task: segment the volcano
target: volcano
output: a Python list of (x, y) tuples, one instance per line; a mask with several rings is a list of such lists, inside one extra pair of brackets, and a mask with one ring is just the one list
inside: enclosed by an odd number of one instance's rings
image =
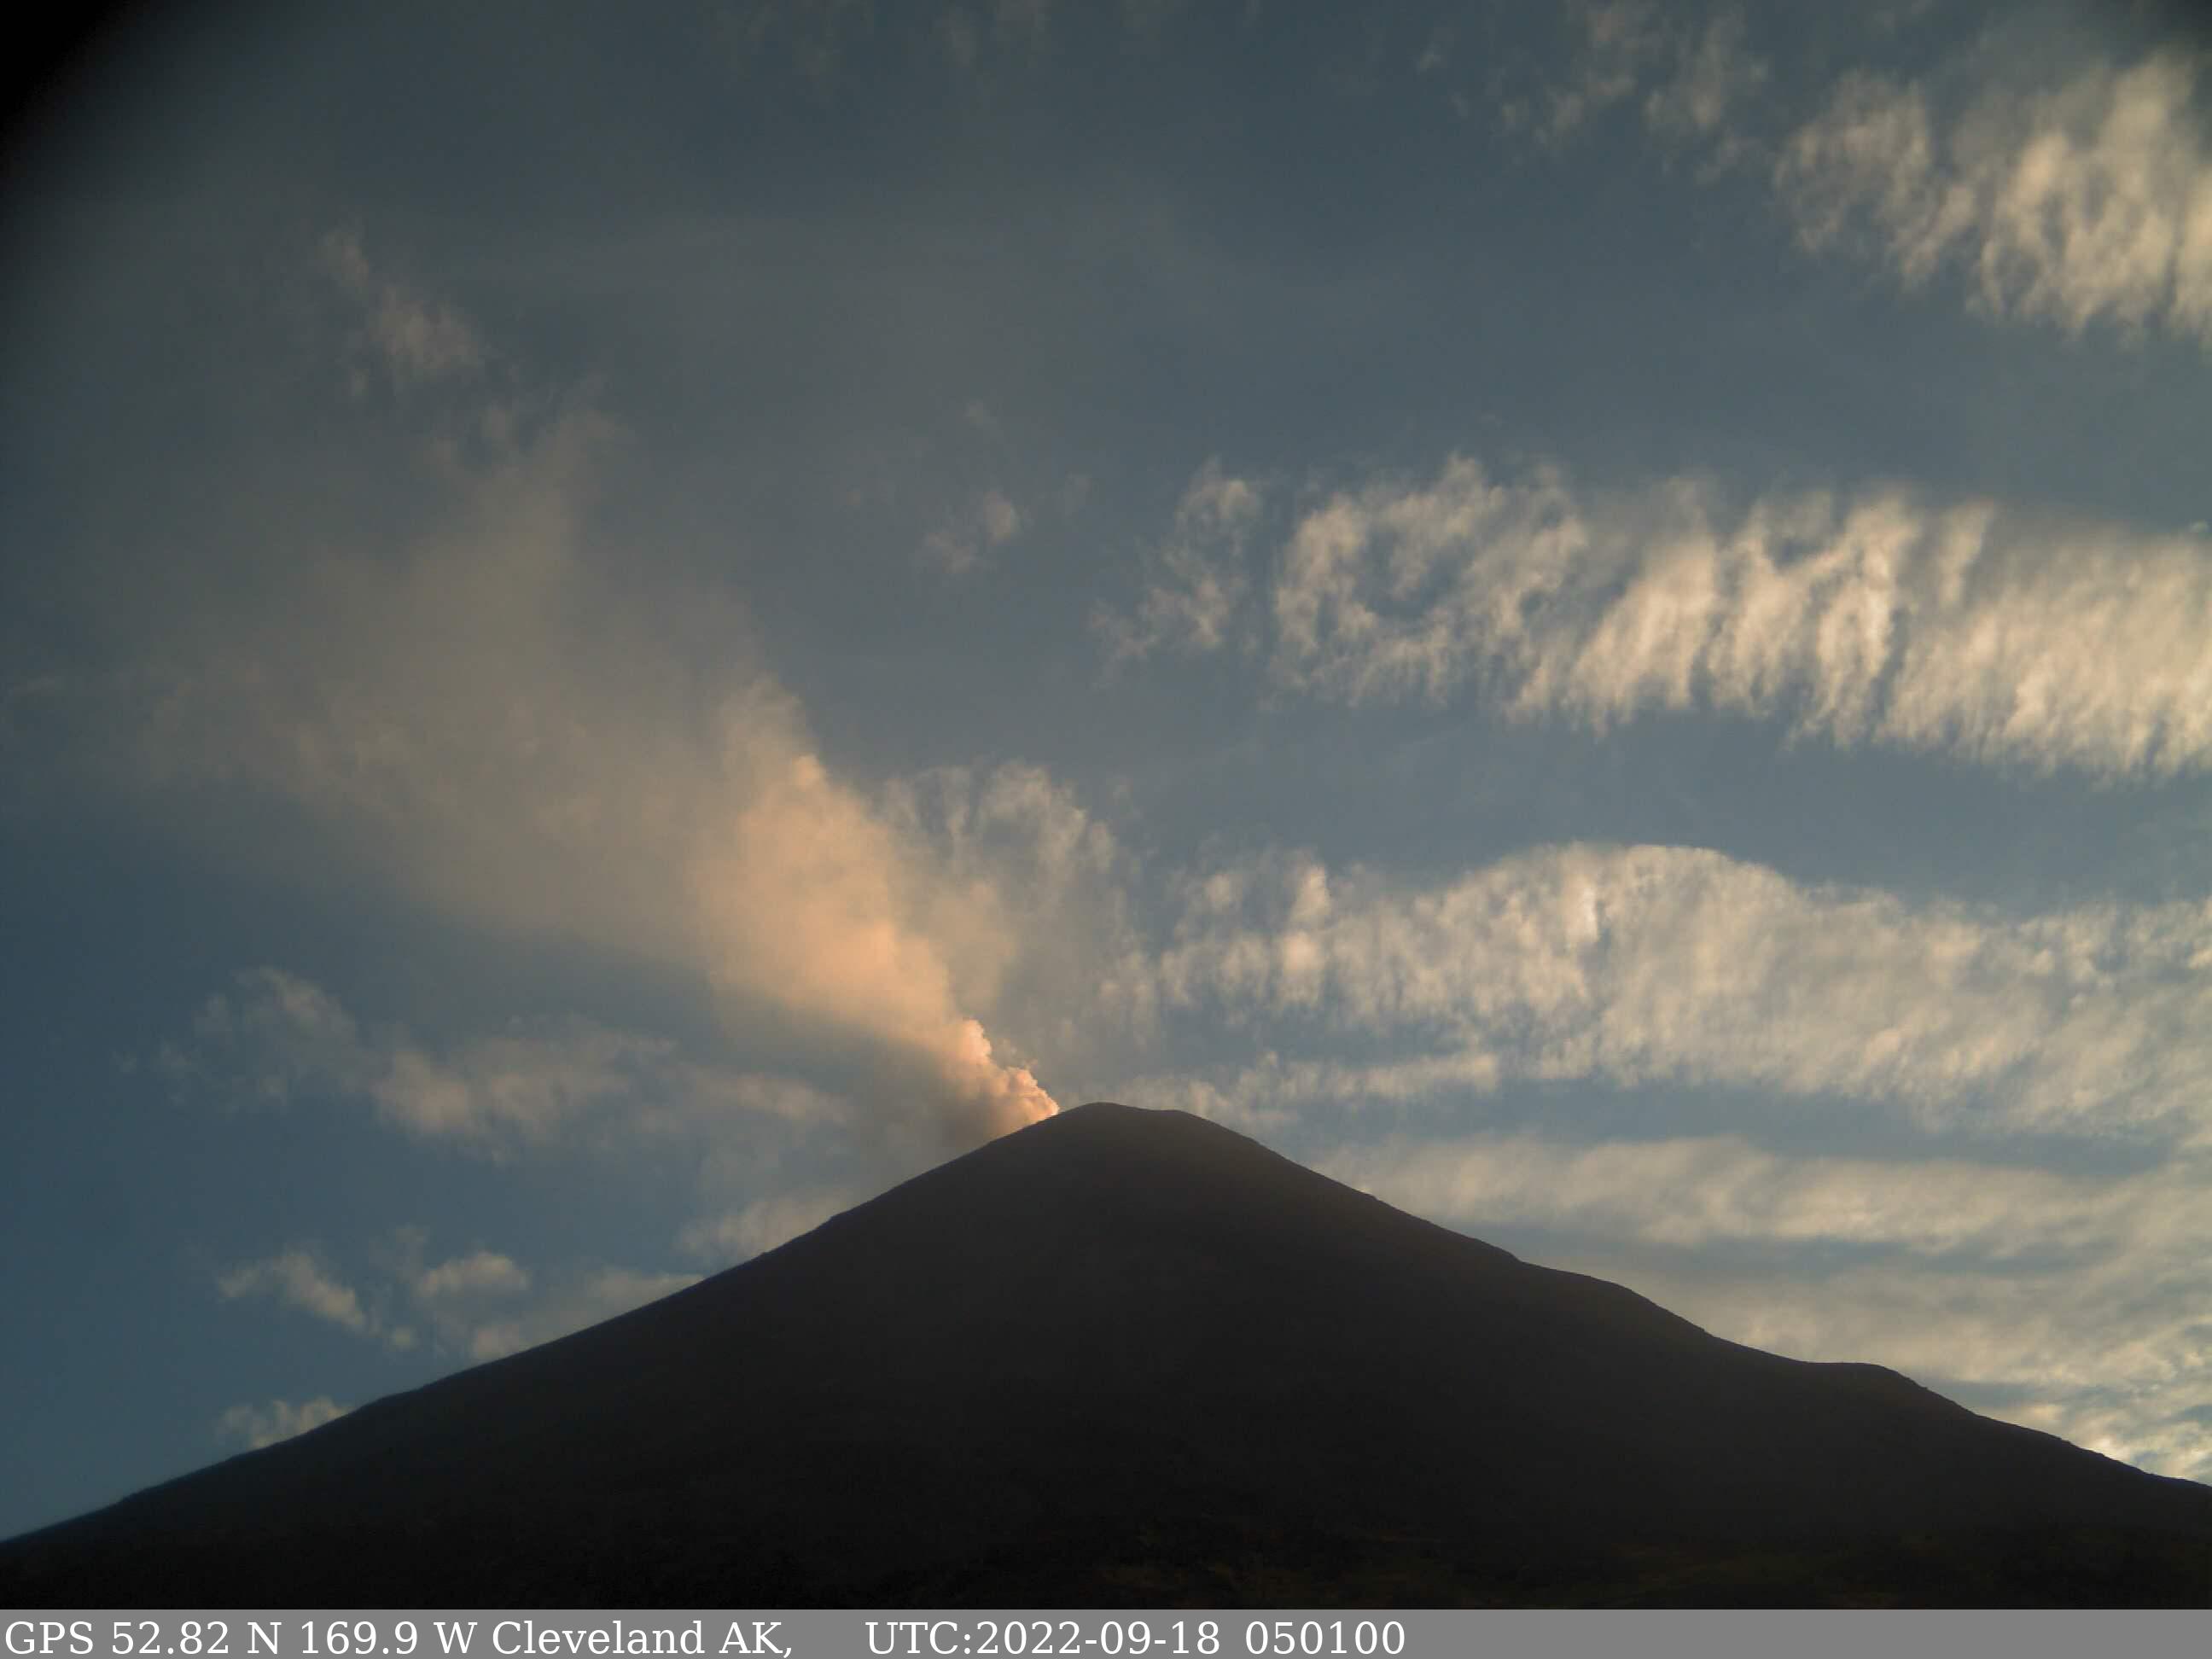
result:
[(1718, 1339), (1614, 1284), (1542, 1267), (1403, 1213), (1196, 1117), (1098, 1103), (1042, 1121), (926, 1173), (750, 1262), (574, 1336), (375, 1402), (299, 1438), (238, 1457), (0, 1547), (0, 1601), (15, 1606), (769, 1606), (2186, 1604), (2212, 1603), (2212, 1488), (2145, 1474), (2040, 1433), (1984, 1419), (1883, 1368), (1783, 1358)]

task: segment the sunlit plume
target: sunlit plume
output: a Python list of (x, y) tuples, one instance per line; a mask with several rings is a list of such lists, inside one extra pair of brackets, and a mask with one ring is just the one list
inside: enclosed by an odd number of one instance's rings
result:
[(858, 793), (832, 779), (812, 753), (761, 754), (757, 728), (733, 735), (762, 763), (745, 804), (725, 834), (700, 855), (696, 875), (708, 957), (718, 982), (734, 994), (768, 1000), (801, 1016), (851, 1031), (922, 1063), (913, 1068), (943, 1131), (956, 1141), (990, 1137), (1053, 1114), (1058, 1108), (1028, 1069), (998, 1061), (981, 1024), (962, 1012), (960, 990), (987, 995), (1017, 948), (1012, 931), (988, 892), (973, 893), (971, 904), (948, 907), (910, 851)]
[(1054, 1115), (1060, 1109), (1026, 1066), (1002, 1066), (993, 1059), (993, 1047), (980, 1022), (971, 1018), (960, 1021), (955, 1049), (945, 1066), (947, 1084), (961, 1099), (971, 1101), (991, 1134), (1003, 1133)]
[[(823, 764), (801, 707), (757, 660), (743, 612), (723, 595), (643, 593), (602, 559), (588, 532), (593, 481), (623, 434), (586, 402), (502, 446), (478, 469), (454, 464), (449, 517), (400, 558), (370, 545), (269, 567), (252, 583), (213, 584), (192, 628), (149, 614), (143, 645), (153, 690), (114, 770), (148, 783), (246, 782), (300, 804), (332, 827), (342, 846), (420, 898), (508, 932), (585, 941), (683, 973), (703, 972), (722, 994), (738, 1047), (860, 1075), (882, 1135), (962, 1148), (1055, 1109), (1030, 1070), (995, 1056), (977, 1016), (1002, 1018), (999, 994), (1025, 945), (1008, 890), (990, 861), (950, 858), (931, 834)], [(467, 1091), (409, 1090), (404, 1121), (453, 1133), (474, 1120)], [(449, 342), (393, 370), (410, 380), (466, 367)]]

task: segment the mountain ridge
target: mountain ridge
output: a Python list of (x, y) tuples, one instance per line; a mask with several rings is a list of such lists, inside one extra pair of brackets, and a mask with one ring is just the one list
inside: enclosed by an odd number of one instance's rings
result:
[[(2143, 1474), (2033, 1430), (1993, 1422), (1881, 1367), (1795, 1361), (1726, 1341), (1618, 1285), (1536, 1265), (1401, 1212), (1202, 1119), (1097, 1102), (985, 1145), (845, 1212), (771, 1252), (598, 1327), (368, 1405), (307, 1435), (200, 1471), (0, 1547), (0, 1597), (94, 1584), (222, 1587), (232, 1605), (616, 1602), (1079, 1605), (1150, 1601), (1346, 1602), (1807, 1597), (2212, 1601), (2212, 1489)], [(2076, 1583), (2063, 1565), (2086, 1553), (2107, 1567)]]

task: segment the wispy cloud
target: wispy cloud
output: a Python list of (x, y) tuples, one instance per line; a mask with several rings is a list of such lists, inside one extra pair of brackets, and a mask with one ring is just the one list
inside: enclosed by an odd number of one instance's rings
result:
[(514, 1315), (483, 1319), (459, 1331), (466, 1357), (474, 1363), (500, 1358), (610, 1319), (697, 1283), (698, 1274), (675, 1273), (641, 1273), (617, 1267), (603, 1267), (568, 1282)]
[(2062, 81), (2039, 80), (2025, 68), (1983, 74), (1978, 92), (1955, 109), (1929, 82), (1858, 72), (1842, 79), (1823, 110), (1788, 139), (1775, 169), (1775, 187), (1809, 251), (1858, 250), (1885, 261), (1908, 287), (1956, 269), (1988, 314), (2053, 322), (2076, 334), (2095, 322), (2162, 330), (2212, 345), (2212, 154), (2192, 93), (2197, 65), (2180, 50), (2166, 47), (2128, 66), (2075, 58)]
[[(925, 848), (969, 927), (984, 925), (984, 940), (1018, 936), (1019, 951), (1007, 955), (993, 947), (958, 953), (967, 994), (1000, 1010), (1065, 1064), (1080, 1064), (1124, 1037), (1147, 1034), (1154, 1010), (1149, 957), (1135, 900), (1142, 876), (1137, 861), (1107, 823), (1068, 786), (1039, 766), (1012, 761), (991, 769), (938, 768), (895, 782), (884, 791), (883, 811), (887, 822), (910, 844)], [(959, 932), (949, 919), (939, 927), (949, 939)]]
[(481, 1249), (467, 1255), (453, 1258), (420, 1272), (410, 1287), (416, 1300), (434, 1304), (461, 1297), (486, 1295), (506, 1296), (528, 1291), (532, 1284), (530, 1274), (510, 1257)]
[(1718, 712), (1785, 721), (1796, 737), (1936, 752), (1971, 762), (2118, 776), (2198, 772), (2212, 765), (2212, 551), (2200, 537), (2011, 508), (1987, 500), (1940, 501), (1906, 488), (1771, 495), (1730, 513), (1711, 486), (1686, 477), (1613, 494), (1580, 492), (1555, 468), (1502, 480), (1462, 456), (1425, 483), (1390, 477), (1335, 494), (1295, 520), (1265, 598), (1273, 626), (1273, 674), (1280, 684), (1347, 702), (1447, 698), (1469, 690), (1514, 716), (1565, 715), (1599, 727), (1652, 710)]
[(1550, 145), (1564, 142), (1600, 112), (1630, 98), (1664, 46), (1664, 34), (1652, 8), (1640, 0), (1613, 0), (1612, 3), (1578, 5), (1571, 12), (1579, 34), (1573, 59), (1564, 78), (1546, 80), (1533, 94), (1510, 98), (1500, 106), (1500, 121), (1510, 131), (1527, 129)]
[(224, 1300), (268, 1298), (362, 1336), (382, 1340), (402, 1350), (413, 1346), (416, 1335), (409, 1327), (391, 1325), (365, 1305), (356, 1289), (335, 1278), (311, 1250), (296, 1245), (270, 1257), (245, 1264), (218, 1277), (216, 1288)]
[(352, 1407), (339, 1405), (325, 1395), (297, 1404), (278, 1398), (260, 1406), (241, 1404), (225, 1410), (216, 1425), (220, 1437), (241, 1443), (250, 1449), (258, 1449), (298, 1436), (346, 1414)]
[(194, 1018), (189, 1041), (163, 1044), (155, 1063), (185, 1088), (234, 1104), (288, 1104), (301, 1097), (360, 1103), (408, 1133), (495, 1149), (556, 1138), (616, 1119), (634, 1133), (725, 1125), (734, 1113), (819, 1123), (847, 1121), (846, 1103), (793, 1080), (692, 1062), (666, 1037), (613, 1030), (581, 1018), (519, 1024), (507, 1031), (441, 1047), (422, 1043), (397, 1026), (365, 1026), (322, 988), (279, 969), (241, 971), (230, 988), (210, 997)]
[(854, 1194), (841, 1190), (811, 1190), (775, 1194), (725, 1213), (699, 1219), (687, 1225), (678, 1237), (678, 1248), (693, 1258), (724, 1265), (739, 1262), (774, 1249), (809, 1231), (856, 1202)]
[(1745, 157), (1753, 145), (1738, 118), (1745, 104), (1758, 94), (1771, 76), (1768, 63), (1746, 48), (1741, 14), (1723, 11), (1709, 19), (1700, 31), (1682, 33), (1675, 40), (1668, 71), (1644, 97), (1643, 112), (1648, 129), (1664, 140), (1702, 142), (1711, 147), (1711, 165), (1723, 167)]
[(1724, 8), (1689, 21), (1632, 0), (1574, 8), (1575, 47), (1564, 66), (1498, 99), (1500, 124), (1557, 149), (1616, 106), (1635, 106), (1655, 139), (1703, 155), (1707, 176), (1747, 162), (1759, 167), (1804, 252), (1856, 256), (1885, 265), (1910, 289), (1954, 273), (1984, 315), (2055, 324), (2074, 334), (2101, 323), (2137, 336), (2153, 329), (2212, 344), (2212, 155), (2194, 92), (2201, 63), (2184, 46), (2161, 46), (2126, 64), (2093, 46), (2029, 52), (2022, 36), (1996, 32), (1913, 76), (1861, 67), (1840, 74), (1810, 114), (1803, 106), (1778, 121), (1764, 96), (1773, 76), (1767, 59), (1747, 46), (1741, 12)]
[(1539, 1226), (1579, 1235), (1690, 1250), (1717, 1244), (1841, 1245), (1889, 1251), (2000, 1270), (2055, 1256), (2087, 1265), (2120, 1248), (2185, 1252), (2212, 1243), (2212, 1213), (2203, 1206), (2207, 1170), (2190, 1163), (2142, 1174), (2102, 1177), (1948, 1158), (1887, 1159), (1774, 1153), (1734, 1134), (1575, 1143), (1514, 1133), (1423, 1141), (1394, 1139), (1342, 1150), (1328, 1159), (1329, 1172), (1424, 1215), (1473, 1227)]
[[(422, 1257), (425, 1234), (410, 1228), (399, 1230), (397, 1247), (366, 1279), (368, 1296), (344, 1282), (312, 1250), (297, 1246), (222, 1276), (217, 1287), (225, 1300), (265, 1297), (402, 1351), (416, 1349), (424, 1340), (415, 1326), (396, 1324), (383, 1310), (411, 1305), (434, 1352), (471, 1364), (497, 1358), (594, 1324), (697, 1282), (697, 1273), (643, 1271), (605, 1265), (574, 1267), (550, 1274), (533, 1272), (507, 1255), (482, 1248), (430, 1264)], [(281, 1429), (294, 1434), (328, 1418), (303, 1419), (316, 1405), (293, 1409), (278, 1401), (258, 1413), (242, 1406), (225, 1416), (240, 1437)]]
[(1011, 499), (994, 488), (983, 492), (969, 504), (925, 538), (920, 553), (924, 562), (952, 577), (967, 574), (981, 568), (988, 554), (1014, 539), (1024, 529), (1024, 515)]
[(1875, 1360), (1924, 1379), (1980, 1408), (2069, 1438), (2110, 1455), (2192, 1479), (2212, 1475), (2212, 1437), (2205, 1431), (2212, 1382), (2201, 1247), (2192, 1261), (2122, 1249), (2096, 1262), (2008, 1272), (1966, 1271), (1878, 1261), (1807, 1279), (1755, 1265), (1701, 1273), (1650, 1257), (1634, 1279), (1638, 1288), (1737, 1340), (1808, 1358)]
[(356, 1085), (366, 1060), (362, 1038), (351, 1015), (318, 986), (278, 969), (264, 968), (240, 973), (231, 991), (211, 995), (191, 1019), (190, 1040), (165, 1042), (154, 1056), (155, 1068), (181, 1085), (214, 1082), (230, 1103), (285, 1106), (302, 1090)]
[(2212, 1474), (2212, 1324), (2202, 1314), (2212, 1289), (2212, 1174), (2199, 1158), (2114, 1176), (1943, 1159), (1917, 1161), (1775, 1154), (1734, 1136), (1569, 1144), (1525, 1135), (1480, 1135), (1347, 1148), (1328, 1162), (1331, 1172), (1396, 1204), (1477, 1233), (1504, 1227), (1542, 1227), (1582, 1269), (1626, 1280), (1730, 1339), (1806, 1358), (1883, 1362), (1960, 1396), (1971, 1405), (2164, 1472), (2202, 1480)]
[(1106, 644), (1109, 668), (1127, 660), (1140, 660), (1158, 648), (1201, 653), (1228, 643), (1249, 583), (1242, 566), (1248, 538), (1257, 525), (1262, 497), (1253, 482), (1225, 474), (1217, 459), (1208, 461), (1190, 483), (1176, 509), (1173, 531), (1153, 558), (1151, 578), (1132, 616), (1103, 608), (1093, 612), (1092, 625)]
[(533, 1271), (507, 1254), (482, 1248), (434, 1262), (426, 1260), (427, 1235), (417, 1228), (399, 1229), (396, 1250), (387, 1254), (382, 1268), (391, 1297), (410, 1301), (427, 1327), (435, 1353), (471, 1364), (497, 1358), (601, 1322), (696, 1282), (698, 1275), (685, 1273), (646, 1272), (610, 1265), (574, 1265), (556, 1271)]
[(356, 311), (360, 319), (355, 337), (354, 391), (365, 392), (372, 372), (398, 392), (475, 374), (487, 362), (487, 348), (473, 325), (457, 310), (372, 264), (359, 228), (346, 228), (326, 233), (319, 247), (324, 269)]
[[(1634, 104), (1652, 136), (1668, 142), (1698, 141), (1713, 146), (1716, 161), (1732, 161), (1752, 142), (1730, 118), (1770, 76), (1766, 61), (1746, 47), (1741, 13), (1721, 9), (1694, 22), (1639, 0), (1612, 0), (1607, 3), (1577, 3), (1564, 12), (1575, 34), (1574, 49), (1563, 70), (1510, 92), (1498, 102), (1498, 119), (1507, 131), (1527, 131), (1548, 148), (1562, 146), (1614, 106)], [(1425, 52), (1417, 70), (1424, 74), (1442, 63)]]
[(1163, 1002), (1264, 1027), (1287, 1045), (1301, 1027), (1387, 1037), (1394, 1057), (1381, 1061), (1267, 1058), (1214, 1090), (1232, 1113), (1299, 1101), (1425, 1098), (1487, 1091), (1510, 1079), (1596, 1078), (1622, 1087), (1680, 1082), (1890, 1103), (1929, 1127), (2201, 1144), (2211, 1132), (2212, 907), (2192, 902), (2135, 908), (2106, 904), (2020, 917), (1948, 901), (1911, 903), (1878, 890), (1798, 885), (1771, 870), (1696, 848), (1567, 845), (1520, 854), (1436, 886), (1407, 886), (1362, 871), (1332, 872), (1313, 858), (1279, 856), (1231, 864), (1186, 884), (1183, 914), (1158, 969)]

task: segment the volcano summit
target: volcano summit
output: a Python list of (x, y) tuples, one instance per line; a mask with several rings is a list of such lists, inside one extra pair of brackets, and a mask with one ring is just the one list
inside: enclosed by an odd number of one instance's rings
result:
[(1616, 1285), (1540, 1267), (1402, 1213), (1199, 1118), (1096, 1103), (1036, 1124), (921, 1176), (744, 1266), (566, 1340), (466, 1371), (0, 1547), (0, 1599), (16, 1605), (814, 1605), (2203, 1603), (2212, 1601), (2212, 1488), (2147, 1474), (2040, 1433), (1981, 1418), (1884, 1369), (1788, 1360), (1719, 1340)]

